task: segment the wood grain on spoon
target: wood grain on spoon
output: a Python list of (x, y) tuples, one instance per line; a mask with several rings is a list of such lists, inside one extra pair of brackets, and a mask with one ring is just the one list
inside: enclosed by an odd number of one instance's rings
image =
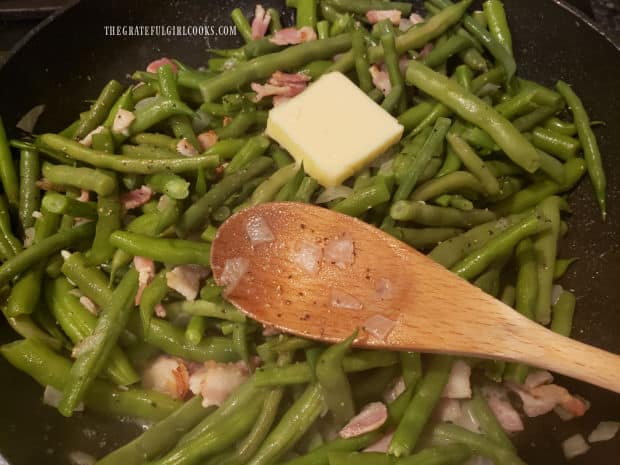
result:
[[(248, 269), (239, 276), (237, 284), (227, 290), (227, 298), (248, 315), (263, 323), (303, 337), (331, 342), (341, 341), (360, 328), (355, 346), (446, 353), (522, 362), (561, 373), (620, 393), (620, 356), (587, 345), (556, 334), (533, 322), (403, 243), (362, 221), (318, 207), (293, 203), (270, 203), (247, 209), (233, 216), (220, 227), (212, 248), (212, 268), (216, 282), (222, 284), (222, 275), (228, 260), (241, 260)], [(300, 248), (312, 243), (324, 248), (326, 242), (343, 237), (351, 238), (354, 248), (354, 263), (345, 266), (322, 259), (315, 274), (295, 262), (294, 257)], [(247, 230), (248, 219), (267, 223), (274, 240), (259, 243), (250, 241)], [(375, 322), (378, 314), (381, 322), (391, 320), (388, 335), (376, 336)]]

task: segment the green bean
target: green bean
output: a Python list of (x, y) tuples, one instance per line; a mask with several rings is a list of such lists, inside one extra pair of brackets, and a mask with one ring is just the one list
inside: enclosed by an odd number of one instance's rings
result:
[(202, 197), (187, 209), (183, 215), (177, 227), (177, 231), (181, 237), (204, 224), (212, 212), (226, 200), (231, 195), (240, 189), (246, 183), (253, 178), (271, 168), (272, 164), (272, 159), (265, 157), (260, 157), (249, 165), (230, 175), (223, 178), (219, 183), (214, 186)]
[(558, 81), (556, 88), (560, 93), (571, 109), (582, 147), (583, 147), (587, 170), (594, 188), (598, 204), (604, 221), (606, 217), (606, 179), (601, 156), (598, 145), (590, 124), (590, 120), (581, 100), (574, 92), (569, 85), (562, 81)]
[(538, 292), (538, 275), (536, 259), (536, 255), (533, 248), (532, 239), (526, 238), (519, 243), (516, 249), (516, 256), (518, 268), (517, 271), (515, 307), (516, 311), (533, 320)]
[(391, 87), (389, 94), (385, 98), (382, 104), (382, 108), (391, 113), (395, 112), (402, 113), (406, 107), (404, 80), (399, 67), (399, 58), (395, 46), (395, 40), (394, 33), (389, 33), (381, 36), (381, 42), (384, 52), (384, 62), (387, 69)]
[(417, 249), (426, 249), (462, 233), (462, 229), (452, 228), (415, 228), (391, 227), (389, 228), (383, 228), (385, 232), (387, 232), (400, 240)]
[(472, 46), (472, 38), (467, 34), (461, 34), (457, 33), (449, 37), (446, 41), (439, 44), (422, 60), (425, 65), (432, 68), (436, 68), (441, 65), (442, 65), (452, 56)]
[(493, 174), (497, 177), (512, 176), (520, 175), (524, 174), (523, 170), (519, 167), (510, 162), (503, 161), (499, 160), (489, 160), (485, 162), (488, 167)]
[[(415, 28), (411, 28), (396, 39), (396, 50), (399, 55), (412, 49), (421, 47), (439, 37), (452, 26), (459, 22), (465, 12), (471, 3), (469, 0), (464, 0), (440, 12)], [(350, 51), (340, 56), (329, 71), (335, 71), (348, 72), (354, 65), (354, 60), (353, 53)], [(383, 58), (383, 49), (380, 45), (369, 48), (368, 54), (370, 63), (375, 63), (379, 61)]]
[(7, 314), (6, 307), (2, 307), (2, 311), (6, 319), (6, 320), (14, 331), (28, 341), (36, 341), (49, 347), (54, 350), (60, 350), (64, 346), (63, 341), (51, 335), (42, 329), (32, 320), (31, 315), (26, 314), (22, 314), (14, 317)]
[(376, 178), (373, 184), (365, 188), (353, 191), (348, 197), (336, 203), (331, 209), (338, 212), (353, 216), (359, 216), (376, 206), (389, 201), (390, 197), (390, 193), (385, 183), (382, 179)]
[(44, 163), (42, 170), (43, 175), (46, 179), (55, 184), (72, 186), (81, 189), (94, 191), (100, 195), (110, 195), (116, 190), (117, 186), (114, 176), (103, 172), (88, 168), (80, 168), (61, 165), (53, 165), (49, 163)]
[(433, 439), (441, 443), (456, 443), (465, 445), (474, 453), (482, 455), (491, 459), (495, 464), (504, 465), (526, 465), (523, 461), (517, 457), (512, 450), (504, 448), (496, 443), (487, 436), (475, 433), (456, 425), (444, 423), (434, 428), (432, 435)]
[(364, 15), (367, 11), (374, 10), (399, 10), (402, 14), (407, 15), (411, 14), (412, 5), (404, 2), (385, 2), (381, 0), (359, 0), (355, 1), (347, 0), (328, 0), (327, 3), (340, 11), (344, 11)]
[(79, 354), (74, 362), (63, 390), (63, 396), (58, 406), (58, 410), (62, 415), (70, 417), (97, 375), (106, 364), (119, 336), (123, 330), (133, 307), (133, 302), (138, 286), (138, 273), (134, 270), (129, 270), (122, 279), (112, 295), (112, 300), (103, 306), (101, 315), (93, 332), (89, 337), (90, 347)]
[(146, 257), (172, 265), (195, 264), (209, 266), (210, 262), (210, 245), (208, 244), (179, 239), (154, 238), (147, 235), (135, 233), (127, 231), (115, 231), (110, 237), (110, 243), (114, 246), (132, 255)]
[(174, 313), (182, 312), (187, 314), (214, 318), (230, 321), (237, 323), (246, 323), (246, 316), (238, 310), (230, 303), (223, 301), (215, 303), (204, 300), (196, 300), (194, 301), (180, 301), (171, 303), (165, 306), (166, 308)]
[(59, 232), (31, 246), (20, 253), (4, 262), (0, 267), (0, 286), (8, 283), (12, 278), (29, 269), (46, 258), (94, 234), (94, 225), (89, 222), (66, 231)]
[(273, 463), (280, 459), (306, 432), (312, 425), (319, 416), (323, 408), (323, 397), (321, 393), (321, 387), (318, 385), (309, 385), (304, 392), (295, 402), (283, 416), (280, 421), (270, 433), (260, 448), (248, 463), (248, 465), (265, 465)]
[(176, 152), (176, 147), (179, 141), (179, 140), (164, 134), (154, 133), (138, 133), (131, 138), (131, 142), (137, 145), (145, 145), (152, 146), (164, 149), (174, 153)]
[(434, 104), (429, 101), (423, 101), (409, 109), (397, 117), (399, 123), (404, 126), (406, 132), (418, 127), (429, 115), (435, 106)]
[(471, 148), (467, 143), (456, 134), (448, 134), (447, 139), (450, 145), (466, 167), (470, 171), (475, 175), (489, 195), (498, 195), (500, 187), (497, 179), (489, 169), (484, 162)]
[(321, 389), (322, 395), (328, 409), (333, 415), (336, 426), (341, 427), (355, 415), (355, 407), (353, 401), (350, 384), (343, 368), (343, 361), (344, 357), (351, 347), (351, 345), (357, 336), (357, 331), (352, 335), (340, 343), (332, 346), (325, 350), (319, 358), (317, 362), (316, 371), (316, 376)]
[(40, 192), (36, 184), (40, 176), (40, 165), (39, 152), (32, 150), (24, 149), (20, 151), (20, 173), (19, 196), (19, 217), (21, 225), (24, 230), (34, 225), (35, 220), (32, 216), (34, 212), (39, 210), (40, 202)]
[(470, 228), (473, 226), (493, 220), (497, 216), (489, 210), (474, 209), (470, 211), (462, 211), (452, 208), (439, 207), (430, 205), (417, 201), (407, 201), (403, 200), (394, 203), (390, 210), (390, 214), (395, 220), (404, 221), (413, 221), (419, 224), (428, 226), (455, 227), (463, 227)]
[(534, 147), (502, 116), (491, 107), (472, 94), (468, 93), (455, 82), (440, 74), (435, 72), (419, 63), (411, 61), (407, 71), (407, 80), (438, 100), (454, 111), (462, 118), (478, 126), (490, 135), (494, 140), (515, 163), (529, 172), (535, 172), (539, 165), (539, 156)]
[(309, 62), (316, 60), (329, 58), (350, 48), (351, 44), (351, 37), (347, 33), (319, 41), (312, 41), (293, 46), (272, 54), (255, 58), (240, 64), (233, 69), (225, 71), (218, 75), (202, 83), (200, 87), (205, 102), (212, 102), (228, 92), (244, 86), (252, 82), (268, 78), (276, 71), (290, 71), (300, 67)]
[(371, 91), (374, 87), (369, 69), (369, 63), (367, 53), (367, 49), (364, 36), (364, 29), (358, 26), (356, 27), (352, 33), (352, 48), (355, 58), (355, 67), (359, 85), (362, 90), (367, 93)]
[(494, 413), (490, 408), (481, 391), (479, 388), (474, 388), (471, 403), (471, 410), (474, 417), (480, 425), (480, 427), (484, 433), (486, 435), (498, 445), (508, 450), (515, 451), (515, 447), (510, 439), (506, 434), (503, 428), (496, 417)]
[(181, 200), (187, 198), (189, 195), (189, 183), (183, 178), (172, 173), (163, 172), (148, 176), (145, 180), (146, 183), (153, 191), (165, 194), (174, 199)]
[(218, 337), (206, 337), (198, 344), (191, 344), (185, 338), (184, 331), (165, 321), (155, 318), (151, 320), (148, 333), (146, 335), (142, 330), (142, 325), (138, 318), (131, 322), (131, 329), (137, 334), (146, 342), (171, 355), (197, 362), (203, 362), (209, 360), (213, 360), (219, 362), (231, 362), (239, 359), (229, 339)]
[[(179, 407), (180, 403), (172, 399), (167, 395), (152, 391), (134, 388), (126, 389), (117, 388), (105, 381), (95, 380), (85, 395), (84, 402), (88, 409), (107, 416), (118, 417), (127, 417), (149, 421), (157, 421), (163, 419)], [(21, 340), (0, 347), (0, 353), (15, 367), (31, 376), (42, 386), (51, 386), (58, 390), (62, 390), (67, 383), (72, 364), (69, 360), (55, 353), (40, 342), (32, 340)]]
[(519, 131), (522, 132), (528, 131), (534, 128), (558, 112), (561, 107), (543, 106), (537, 108), (526, 114), (517, 118), (512, 121), (513, 126)]
[(494, 207), (494, 211), (499, 215), (505, 215), (511, 213), (521, 212), (536, 205), (547, 197), (570, 190), (582, 177), (586, 170), (584, 160), (580, 158), (575, 158), (568, 161), (564, 164), (565, 176), (565, 183), (562, 185), (547, 179), (535, 182), (531, 184), (515, 194), (499, 203)]
[(358, 436), (345, 439), (337, 438), (313, 450), (306, 455), (300, 456), (279, 465), (329, 465), (328, 453), (337, 451), (348, 452), (360, 450), (374, 443), (380, 436), (380, 432), (375, 431)]
[(544, 173), (551, 179), (555, 182), (561, 185), (565, 183), (566, 179), (566, 174), (564, 169), (564, 165), (558, 160), (545, 152), (538, 150), (540, 158), (540, 171)]
[(295, 8), (296, 8), (296, 26), (298, 29), (304, 27), (308, 27), (315, 28), (317, 21), (317, 0), (297, 0)]
[(506, 261), (500, 258), (497, 262), (494, 263), (481, 274), (476, 279), (472, 281), (472, 284), (480, 289), (487, 294), (497, 298), (500, 287), (500, 275)]
[(125, 465), (139, 465), (148, 460), (154, 459), (172, 448), (184, 432), (192, 428), (210, 411), (201, 407), (202, 396), (195, 396), (180, 406), (169, 415), (150, 427), (139, 436), (130, 442), (110, 453), (97, 462), (97, 465), (112, 465), (121, 463)]
[(167, 269), (162, 269), (145, 288), (142, 294), (139, 305), (140, 317), (142, 324), (142, 330), (145, 337), (149, 337), (152, 318), (156, 306), (161, 303), (168, 291), (166, 275)]
[(392, 465), (395, 463), (395, 459), (389, 455), (379, 452), (353, 452), (333, 451), (328, 453), (329, 465), (345, 465), (353, 463), (360, 465)]
[(300, 167), (293, 163), (291, 163), (282, 167), (271, 175), (268, 179), (262, 182), (254, 191), (248, 201), (244, 202), (243, 207), (251, 207), (263, 203), (272, 201), (280, 190), (300, 171)]
[(86, 259), (81, 253), (77, 252), (67, 257), (62, 265), (61, 270), (64, 275), (79, 288), (82, 293), (102, 308), (112, 300), (112, 290), (107, 287), (107, 280), (104, 273), (96, 267), (88, 267)]
[(243, 136), (251, 127), (258, 126), (263, 130), (267, 121), (267, 111), (248, 111), (246, 112), (241, 112), (236, 116), (225, 126), (221, 128), (215, 129), (215, 131), (219, 139), (238, 138)]
[(172, 159), (179, 156), (178, 152), (169, 150), (158, 147), (143, 144), (139, 145), (128, 145), (126, 144), (121, 146), (121, 154), (134, 159)]
[(270, 26), (269, 24), (270, 32), (274, 33), (282, 29), (282, 27), (279, 10), (275, 8), (269, 8), (268, 7), (267, 12), (271, 17)]
[(231, 13), (231, 17), (237, 29), (245, 41), (245, 42), (249, 43), (253, 40), (252, 35), (252, 29), (247, 19), (240, 8), (235, 8)]
[(503, 4), (501, 0), (488, 0), (484, 2), (483, 7), (486, 19), (488, 23), (490, 33), (493, 38), (499, 43), (512, 55), (512, 38)]
[(456, 171), (444, 176), (432, 179), (421, 185), (411, 194), (410, 199), (416, 201), (425, 201), (439, 196), (446, 193), (451, 193), (460, 192), (468, 190), (476, 192), (485, 192), (477, 178), (470, 173), (463, 171)]
[(206, 318), (202, 316), (195, 315), (191, 316), (186, 328), (185, 333), (185, 337), (190, 343), (195, 345), (200, 344), (204, 335), (208, 323)]
[(78, 143), (54, 134), (45, 134), (40, 137), (40, 141), (43, 146), (66, 153), (71, 158), (96, 167), (108, 169), (123, 173), (151, 174), (166, 171), (175, 173), (194, 170), (198, 168), (213, 168), (219, 164), (219, 156), (214, 154), (168, 159), (135, 159), (92, 150)]
[[(118, 98), (111, 107), (109, 112), (106, 118), (102, 124), (104, 128), (111, 129), (118, 112), (118, 110), (122, 109), (131, 111), (134, 107), (133, 91), (131, 87), (124, 92)], [(72, 135), (66, 137), (70, 137), (73, 138), (73, 135)]]
[(155, 96), (158, 91), (156, 86), (146, 81), (142, 81), (132, 87), (131, 92), (132, 100), (136, 103), (146, 98), (150, 97)]
[(579, 141), (573, 138), (541, 127), (536, 127), (532, 133), (532, 143), (541, 150), (548, 152), (562, 160), (567, 161), (570, 159), (575, 157), (581, 145)]
[[(76, 347), (93, 333), (97, 323), (97, 318), (87, 310), (71, 292), (73, 288), (65, 278), (60, 278), (48, 283), (46, 287), (46, 302), (54, 317), (65, 333)], [(140, 378), (120, 348), (116, 345), (111, 349), (109, 360), (105, 368), (105, 373), (110, 381), (122, 386), (128, 386), (137, 382)]]
[(465, 463), (472, 454), (470, 449), (460, 444), (450, 444), (442, 446), (426, 448), (417, 453), (410, 456), (399, 459), (394, 465), (456, 465)]
[(436, 123), (439, 118), (446, 118), (451, 115), (451, 111), (444, 105), (440, 103), (437, 103), (425, 118), (410, 132), (409, 136), (414, 136), (422, 132), (426, 128)]
[(552, 311), (551, 330), (564, 336), (569, 337), (572, 329), (573, 316), (576, 304), (576, 298), (572, 292), (564, 290), (560, 295), (556, 302), (553, 305)]
[(67, 196), (54, 192), (49, 192), (43, 199), (42, 207), (52, 213), (63, 215), (68, 215), (74, 217), (93, 219), (97, 218), (97, 210), (95, 202), (83, 202)]
[(554, 270), (554, 274), (553, 276), (554, 280), (561, 279), (566, 273), (569, 267), (580, 258), (574, 257), (575, 258), (563, 259), (557, 259), (555, 263)]
[(16, 317), (23, 315), (31, 314), (39, 303), (44, 267), (39, 263), (31, 270), (21, 276), (14, 285), (9, 296), (6, 304), (5, 315), (9, 317)]
[(123, 91), (123, 87), (119, 82), (112, 80), (103, 88), (99, 96), (84, 117), (80, 119), (80, 123), (75, 130), (73, 138), (78, 140), (85, 137), (98, 126), (104, 122), (112, 107)]
[(544, 122), (544, 127), (549, 130), (557, 134), (561, 134), (570, 137), (577, 133), (577, 129), (574, 123), (570, 122), (563, 121), (556, 117), (552, 117)]
[(533, 102), (535, 94), (535, 91), (531, 89), (526, 89), (494, 106), (495, 110), (506, 118), (511, 120), (518, 116), (520, 116), (535, 109), (537, 107)]
[(109, 129), (105, 128), (96, 134), (93, 134), (92, 139), (92, 149), (108, 153), (113, 153), (115, 148), (115, 143), (112, 134)]
[(389, 453), (397, 457), (409, 455), (413, 450), (421, 433), (437, 403), (448, 380), (452, 365), (452, 358), (444, 355), (433, 355), (431, 359), (425, 374), (421, 380), (415, 394), (407, 408), (393, 435), (389, 448)]
[(533, 241), (533, 248), (536, 255), (537, 265), (538, 287), (538, 293), (534, 313), (535, 319), (542, 324), (548, 324), (551, 320), (551, 297), (553, 282), (554, 265), (556, 260), (557, 248), (557, 242), (559, 237), (560, 210), (564, 201), (558, 197), (549, 197), (540, 204), (539, 209), (549, 223), (550, 228), (540, 233)]
[(229, 175), (247, 166), (260, 157), (261, 157), (270, 145), (270, 141), (266, 136), (260, 135), (248, 139), (246, 143), (232, 159), (224, 170), (225, 175)]

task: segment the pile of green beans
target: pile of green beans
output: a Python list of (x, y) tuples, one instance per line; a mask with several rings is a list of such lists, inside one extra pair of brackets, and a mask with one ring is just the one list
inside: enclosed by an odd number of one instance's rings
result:
[[(101, 464), (220, 465), (460, 464), (478, 454), (501, 464), (523, 464), (477, 386), (469, 405), (482, 430), (479, 435), (450, 424), (434, 424), (432, 417), (455, 360), (452, 356), (352, 349), (356, 334), (332, 346), (283, 334), (272, 335), (229, 304), (212, 278), (203, 279), (196, 299), (188, 300), (168, 286), (168, 274), (181, 265), (209, 268), (211, 245), (220, 225), (234, 212), (269, 201), (315, 202), (324, 190), (285, 150), (263, 135), (273, 98), (257, 99), (249, 84), (265, 82), (276, 71), (306, 74), (312, 82), (328, 71), (344, 71), (362, 90), (402, 124), (406, 132), (381, 165), (366, 166), (344, 183), (343, 195), (326, 203), (326, 208), (357, 217), (402, 240), (531, 319), (569, 337), (577, 298), (571, 291), (553, 289), (577, 257), (558, 257), (558, 243), (566, 232), (567, 195), (587, 172), (604, 220), (606, 213), (606, 183), (601, 156), (585, 105), (570, 86), (560, 80), (553, 89), (518, 77), (509, 24), (501, 0), (486, 0), (480, 12), (467, 13), (472, 1), (428, 0), (425, 21), (402, 31), (387, 19), (369, 28), (367, 11), (396, 10), (405, 18), (412, 4), (382, 0), (286, 0), (296, 12), (294, 28), (315, 28), (319, 39), (291, 46), (276, 45), (268, 39), (283, 27), (278, 10), (270, 9), (269, 36), (253, 40), (251, 24), (239, 8), (230, 14), (245, 44), (233, 50), (212, 50), (205, 68), (194, 69), (179, 61), (161, 66), (156, 72), (135, 71), (129, 88), (112, 79), (73, 123), (56, 133), (39, 134), (24, 140), (9, 140), (0, 119), (0, 280), (2, 313), (21, 339), (0, 347), (0, 354), (17, 369), (62, 392), (58, 412), (71, 417), (79, 404), (96, 413), (155, 422), (148, 430), (97, 462)], [(177, 400), (140, 385), (142, 368), (160, 354), (184, 360), (188, 367), (203, 362), (260, 364), (220, 407), (202, 408), (200, 396)], [(357, 437), (333, 439), (332, 432), (342, 427), (367, 403), (381, 401), (383, 392), (402, 376), (405, 390), (388, 404), (387, 424)], [(523, 382), (530, 368), (521, 364), (471, 362), (488, 382)], [(369, 66), (380, 65), (392, 87), (385, 97), (375, 86)], [(156, 273), (146, 284), (131, 260), (135, 257), (153, 260)], [(386, 452), (359, 453), (390, 431), (394, 432)], [(134, 121), (121, 131), (115, 121), (130, 112)], [(127, 201), (146, 192), (149, 197), (135, 206)], [(425, 57), (419, 54), (427, 44), (435, 47)]]

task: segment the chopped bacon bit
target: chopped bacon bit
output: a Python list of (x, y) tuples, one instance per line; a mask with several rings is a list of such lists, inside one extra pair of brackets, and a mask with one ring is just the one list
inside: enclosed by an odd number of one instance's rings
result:
[(427, 43), (420, 51), (417, 56), (417, 60), (422, 60), (433, 50), (434, 46), (432, 43)]
[(220, 277), (220, 281), (222, 285), (226, 286), (224, 293), (226, 295), (233, 291), (239, 283), (249, 268), (249, 260), (244, 257), (234, 257), (236, 258), (227, 259), (224, 265), (224, 269)]
[(36, 181), (36, 185), (39, 189), (47, 191), (53, 191), (62, 192), (62, 187), (54, 184), (46, 178), (42, 178), (42, 179)]
[(76, 198), (77, 201), (84, 202), (89, 202), (90, 200), (90, 191), (83, 189), (81, 189), (80, 192), (80, 196)]
[(92, 314), (96, 316), (97, 316), (99, 312), (97, 306), (91, 299), (86, 296), (83, 295), (79, 297), (79, 301), (81, 305), (85, 308)]
[(271, 15), (259, 4), (257, 4), (255, 10), (255, 15), (251, 26), (252, 34), (252, 39), (256, 40), (264, 37), (267, 31), (269, 24), (271, 20)]
[(373, 84), (385, 95), (388, 95), (391, 91), (391, 83), (389, 79), (389, 76), (386, 70), (374, 64), (370, 66), (369, 70), (372, 77)]
[(356, 310), (359, 310), (363, 308), (363, 304), (359, 300), (347, 293), (336, 289), (331, 288), (331, 305), (336, 308), (344, 308)]
[(342, 438), (347, 438), (356, 437), (378, 429), (387, 421), (388, 415), (386, 406), (381, 402), (372, 402), (365, 406), (360, 413), (355, 416), (340, 430), (339, 435)]
[(411, 60), (407, 55), (404, 55), (399, 58), (399, 68), (402, 74), (405, 74), (408, 66)]
[(311, 275), (315, 275), (318, 271), (322, 257), (323, 251), (321, 247), (314, 243), (306, 241), (301, 241), (296, 246), (296, 248), (292, 256), (292, 261), (308, 274)]
[(232, 121), (233, 120), (232, 117), (228, 116), (224, 116), (223, 119), (223, 127), (225, 127), (229, 125)]
[(368, 318), (363, 324), (364, 330), (371, 334), (381, 341), (385, 341), (386, 338), (393, 329), (396, 323), (396, 322), (390, 319), (378, 314), (376, 314)]
[(135, 268), (139, 274), (138, 280), (139, 284), (139, 287), (135, 297), (135, 305), (139, 305), (141, 301), (142, 295), (145, 289), (155, 276), (155, 266), (154, 261), (148, 258), (137, 256), (133, 257), (133, 263)]
[(200, 142), (201, 146), (204, 151), (208, 150), (211, 147), (218, 141), (217, 133), (213, 130), (209, 130), (198, 135), (197, 137), (199, 142)]
[(29, 227), (24, 230), (24, 248), (28, 248), (29, 247), (34, 243), (35, 233), (35, 228), (33, 227)]
[(260, 216), (251, 216), (246, 223), (246, 232), (249, 238), (252, 247), (262, 244), (274, 242), (275, 238), (273, 232), (264, 218)]
[(549, 412), (559, 405), (575, 416), (582, 416), (588, 407), (585, 401), (577, 397), (570, 394), (566, 388), (553, 384), (547, 384), (528, 389), (523, 386), (517, 385), (513, 383), (507, 383), (508, 387), (519, 395), (522, 401), (524, 410), (527, 416), (532, 417), (543, 415)]
[(401, 375), (390, 387), (390, 388), (383, 393), (382, 397), (385, 403), (389, 404), (398, 398), (406, 389), (406, 384), (403, 377)]
[(410, 14), (409, 20), (413, 25), (425, 22), (425, 20), (422, 16), (415, 12)]
[(128, 110), (120, 108), (117, 112), (114, 118), (112, 128), (112, 132), (119, 133), (124, 135), (128, 135), (128, 130), (131, 125), (136, 118), (134, 113)]
[(366, 12), (366, 17), (370, 24), (375, 24), (386, 19), (390, 20), (391, 23), (395, 25), (399, 25), (401, 20), (402, 11), (396, 10), (370, 10)]
[(275, 32), (269, 41), (277, 45), (294, 45), (318, 39), (313, 27), (305, 26), (299, 29), (293, 28), (285, 28)]
[(523, 430), (524, 426), (521, 417), (511, 403), (505, 389), (496, 385), (490, 385), (484, 387), (482, 391), (490, 408), (501, 425), (504, 430), (508, 432), (518, 432)]
[(79, 140), (79, 143), (87, 147), (92, 147), (93, 137), (95, 134), (99, 134), (104, 130), (104, 126), (98, 126), (86, 135), (83, 139)]
[(146, 71), (152, 73), (156, 73), (159, 68), (164, 65), (169, 64), (171, 67), (173, 72), (176, 73), (178, 70), (176, 64), (170, 59), (166, 57), (162, 57), (153, 61), (147, 66)]
[(243, 362), (223, 364), (211, 360), (204, 363), (204, 366), (191, 375), (189, 382), (190, 390), (196, 395), (200, 394), (203, 398), (202, 407), (207, 407), (213, 405), (220, 406), (238, 386), (245, 382), (249, 376), (249, 371), (247, 365)]
[(188, 156), (189, 157), (197, 155), (198, 153), (197, 149), (190, 143), (188, 139), (182, 138), (176, 145), (176, 151), (180, 154), (184, 156)]
[(140, 189), (135, 189), (126, 193), (121, 195), (121, 201), (122, 205), (125, 210), (130, 210), (141, 206), (147, 203), (151, 199), (153, 192), (148, 186), (144, 185), (139, 188)]
[(529, 373), (524, 383), (525, 390), (530, 390), (537, 387), (545, 384), (549, 384), (553, 382), (553, 375), (549, 372), (545, 370), (537, 370)]
[(471, 369), (470, 365), (460, 359), (454, 362), (451, 371), (450, 376), (441, 396), (453, 399), (462, 399), (471, 398), (472, 392), (470, 383)]
[(166, 394), (175, 399), (183, 399), (189, 391), (189, 383), (190, 379), (187, 367), (181, 359), (164, 355), (160, 356), (145, 369), (142, 378), (142, 383), (145, 388), (154, 390)]
[(167, 314), (165, 307), (160, 303), (155, 306), (155, 315), (160, 318), (166, 318)]
[(326, 244), (324, 248), (324, 256), (325, 260), (335, 265), (340, 269), (344, 269), (354, 263), (355, 257), (354, 243), (351, 237), (348, 233), (344, 233), (342, 236), (330, 239)]
[(310, 78), (310, 77), (302, 73), (284, 73), (280, 71), (275, 71), (266, 84), (251, 83), (251, 88), (257, 93), (255, 100), (259, 102), (262, 98), (270, 96), (293, 97), (304, 91)]
[(374, 452), (387, 453), (390, 444), (394, 433), (390, 432), (383, 436), (374, 443), (364, 449), (363, 452)]
[(209, 271), (207, 268), (197, 265), (183, 265), (175, 267), (169, 272), (166, 273), (166, 279), (168, 287), (178, 292), (182, 295), (189, 301), (194, 301), (196, 298), (200, 289), (200, 281), (209, 275)]

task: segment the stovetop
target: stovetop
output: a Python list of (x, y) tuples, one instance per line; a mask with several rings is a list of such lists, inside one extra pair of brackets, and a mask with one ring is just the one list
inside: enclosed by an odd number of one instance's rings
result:
[[(43, 19), (66, 4), (70, 0), (0, 0), (0, 63), (11, 48), (29, 31), (33, 28)], [(620, 0), (565, 0), (582, 11), (593, 19), (611, 39), (620, 46)]]

